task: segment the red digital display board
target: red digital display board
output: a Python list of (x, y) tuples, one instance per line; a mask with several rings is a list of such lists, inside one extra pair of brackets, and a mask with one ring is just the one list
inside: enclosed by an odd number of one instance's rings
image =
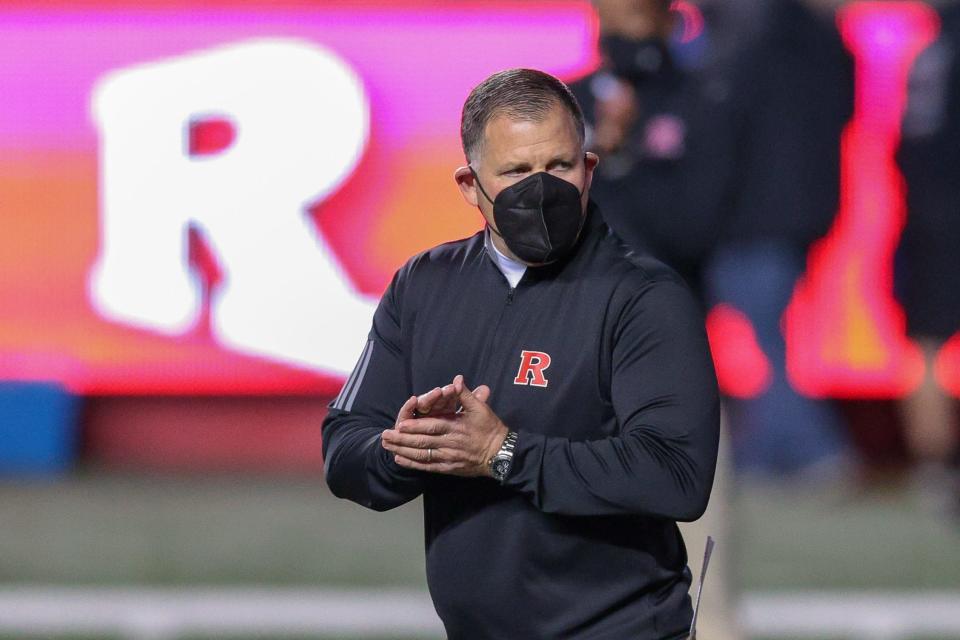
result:
[(458, 136), (459, 108), (472, 86), (494, 71), (515, 66), (537, 67), (570, 79), (595, 67), (596, 24), (589, 4), (564, 2), (486, 3), (401, 2), (185, 7), (177, 4), (23, 5), (0, 8), (0, 82), (7, 96), (0, 103), (0, 199), (3, 203), (4, 233), (0, 237), (0, 378), (53, 379), (84, 393), (247, 393), (335, 391), (362, 347), (377, 299), (397, 267), (416, 251), (476, 231), (481, 219), (462, 202), (451, 175), (462, 162)]
[[(360, 351), (377, 298), (400, 263), (424, 248), (473, 233), (482, 221), (462, 201), (451, 176), (462, 160), (458, 137), (459, 109), (472, 86), (494, 71), (519, 65), (539, 68), (571, 81), (596, 68), (597, 21), (589, 2), (218, 2), (199, 8), (176, 0), (139, 3), (117, 1), (55, 4), (9, 3), (0, 7), (0, 206), (0, 379), (59, 381), (77, 393), (335, 393)], [(895, 397), (911, 390), (924, 367), (904, 333), (902, 313), (892, 297), (892, 257), (905, 215), (902, 178), (893, 161), (904, 103), (907, 73), (918, 52), (937, 35), (935, 13), (920, 2), (854, 2), (838, 15), (838, 26), (857, 63), (856, 112), (843, 137), (843, 195), (834, 229), (814, 250), (785, 320), (790, 379), (799, 390), (818, 396)], [(750, 328), (736, 309), (721, 306), (709, 323), (725, 390), (745, 397), (761, 391), (767, 375), (763, 354), (750, 347)], [(958, 346), (947, 347), (936, 369), (944, 385), (958, 393)]]

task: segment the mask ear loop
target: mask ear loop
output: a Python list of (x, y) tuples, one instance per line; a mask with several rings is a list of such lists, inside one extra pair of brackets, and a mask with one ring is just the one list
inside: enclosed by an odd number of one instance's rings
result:
[(492, 204), (494, 204), (494, 201), (488, 195), (482, 185), (477, 174), (471, 165), (467, 165), (471, 172), (479, 189), (485, 198)]
[[(478, 176), (472, 166), (468, 165), (469, 170), (473, 176), (480, 191), (487, 200), (492, 204), (494, 204), (493, 200), (490, 198), (482, 186)], [(492, 232), (502, 238), (502, 234), (491, 225), (487, 224), (487, 228)]]

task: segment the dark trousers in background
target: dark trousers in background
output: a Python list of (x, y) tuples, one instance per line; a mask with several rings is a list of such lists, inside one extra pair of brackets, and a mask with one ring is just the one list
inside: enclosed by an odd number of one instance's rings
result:
[(841, 472), (848, 453), (847, 441), (839, 413), (831, 402), (806, 397), (795, 391), (785, 376), (786, 350), (781, 321), (796, 284), (805, 267), (805, 254), (788, 243), (770, 240), (720, 247), (705, 268), (704, 287), (710, 305), (722, 302), (730, 304), (747, 316), (753, 325), (758, 343), (771, 365), (773, 378), (768, 388), (759, 396), (749, 399), (727, 399), (726, 410), (730, 421), (733, 459), (736, 470), (750, 475), (773, 476), (791, 475), (813, 470)]

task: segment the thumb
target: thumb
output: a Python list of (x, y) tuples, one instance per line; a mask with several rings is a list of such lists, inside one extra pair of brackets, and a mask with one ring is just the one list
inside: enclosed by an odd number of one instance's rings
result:
[(486, 404), (490, 396), (491, 392), (490, 388), (486, 385), (479, 385), (474, 389), (472, 393), (474, 397), (482, 403)]

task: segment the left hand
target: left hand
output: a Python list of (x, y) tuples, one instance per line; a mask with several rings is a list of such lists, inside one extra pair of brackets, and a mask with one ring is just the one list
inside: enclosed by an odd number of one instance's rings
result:
[(498, 451), (509, 430), (484, 401), (489, 395), (489, 388), (481, 385), (472, 391), (464, 384), (462, 376), (456, 376), (453, 384), (462, 409), (461, 413), (401, 420), (393, 430), (384, 431), (381, 438), (382, 446), (393, 454), (398, 465), (408, 468), (424, 471), (470, 477), (491, 476), (488, 462)]

